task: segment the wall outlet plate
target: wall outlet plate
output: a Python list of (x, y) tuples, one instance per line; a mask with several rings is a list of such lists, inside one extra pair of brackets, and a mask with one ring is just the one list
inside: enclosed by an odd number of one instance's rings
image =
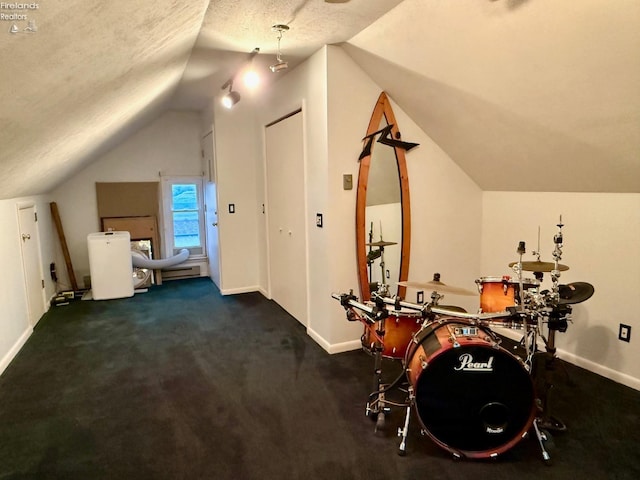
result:
[(630, 342), (631, 327), (630, 325), (620, 324), (619, 327), (619, 337), (618, 335), (619, 340), (625, 341), (626, 342)]
[(322, 228), (323, 226), (323, 214), (319, 213), (317, 213), (316, 216), (316, 225), (318, 228)]
[(353, 178), (352, 174), (343, 174), (343, 189), (346, 190), (352, 190), (353, 188)]

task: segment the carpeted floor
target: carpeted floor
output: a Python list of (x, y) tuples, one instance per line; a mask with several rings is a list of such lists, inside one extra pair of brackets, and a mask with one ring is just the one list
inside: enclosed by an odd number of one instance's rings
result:
[[(67, 306), (52, 308), (0, 379), (0, 479), (368, 479), (531, 479), (544, 478), (640, 479), (640, 393), (564, 362), (553, 393), (553, 412), (567, 424), (568, 431), (555, 434), (549, 443), (552, 465), (544, 465), (535, 437), (526, 438), (495, 460), (453, 461), (450, 454), (419, 433), (418, 421), (412, 417), (406, 457), (399, 456), (396, 432), (404, 417), (401, 409), (393, 409), (382, 432), (374, 433), (374, 424), (363, 412), (372, 381), (373, 359), (361, 350), (330, 356), (309, 338), (302, 326), (274, 303), (257, 293), (222, 297), (208, 279), (169, 282), (129, 299), (102, 301), (76, 301)], [(382, 371), (395, 374), (402, 369), (396, 362), (386, 361)]]

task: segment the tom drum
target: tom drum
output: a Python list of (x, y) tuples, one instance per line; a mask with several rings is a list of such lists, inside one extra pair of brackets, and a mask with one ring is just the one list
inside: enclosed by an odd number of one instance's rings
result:
[(398, 359), (405, 359), (407, 347), (412, 339), (413, 335), (419, 331), (423, 322), (423, 318), (419, 312), (400, 310), (388, 309), (388, 316), (372, 325), (366, 325), (364, 333), (362, 337), (362, 344), (365, 349), (371, 353), (376, 346), (376, 343), (380, 343), (376, 336), (381, 340), (381, 345), (377, 346), (382, 349), (382, 356), (387, 358)]
[[(482, 277), (476, 281), (480, 295), (480, 311), (483, 313), (495, 313), (507, 311), (507, 307), (510, 307), (520, 303), (520, 286), (518, 280), (515, 280), (508, 276), (502, 277)], [(527, 290), (538, 287), (540, 283), (534, 279), (523, 279), (523, 289)]]

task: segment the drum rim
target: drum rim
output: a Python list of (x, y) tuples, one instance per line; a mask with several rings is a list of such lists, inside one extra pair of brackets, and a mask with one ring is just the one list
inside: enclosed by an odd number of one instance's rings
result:
[[(474, 281), (478, 284), (485, 283), (501, 283), (505, 282), (511, 284), (518, 284), (521, 282), (517, 279), (511, 278), (507, 279), (503, 277), (493, 276), (487, 276), (485, 277), (480, 277)], [(532, 285), (539, 286), (541, 282), (534, 278), (523, 278), (522, 283), (526, 285)]]

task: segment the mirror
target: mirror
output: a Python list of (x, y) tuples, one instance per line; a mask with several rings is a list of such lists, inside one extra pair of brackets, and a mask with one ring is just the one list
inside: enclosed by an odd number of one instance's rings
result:
[(384, 295), (393, 295), (404, 296), (406, 287), (397, 286), (397, 282), (407, 280), (409, 265), (410, 239), (410, 207), (408, 179), (404, 149), (396, 145), (383, 144), (377, 141), (383, 129), (390, 127), (390, 137), (399, 141), (400, 133), (388, 96), (383, 92), (378, 99), (370, 120), (365, 139), (365, 147), (360, 159), (356, 207), (356, 234), (358, 271), (361, 300), (370, 300), (372, 291), (378, 291)]

